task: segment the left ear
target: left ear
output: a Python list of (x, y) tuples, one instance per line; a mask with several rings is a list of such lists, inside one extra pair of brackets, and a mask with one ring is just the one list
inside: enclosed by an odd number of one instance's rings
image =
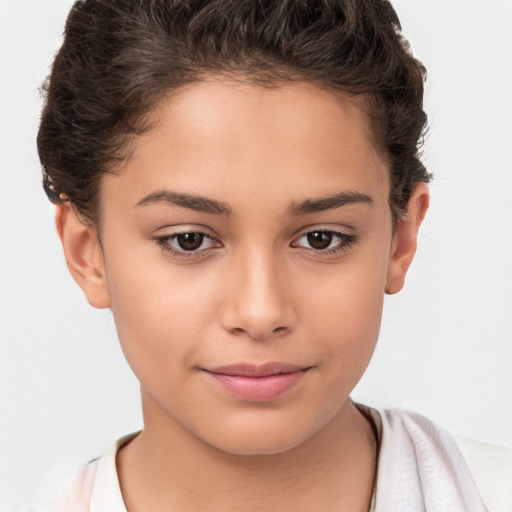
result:
[(413, 259), (417, 246), (417, 239), (419, 228), (426, 214), (429, 204), (429, 191), (427, 186), (423, 181), (416, 184), (407, 206), (405, 216), (398, 220), (393, 239), (387, 275), (385, 292), (389, 294), (394, 294), (398, 292), (403, 288), (407, 271)]
[(62, 205), (57, 205), (55, 219), (57, 231), (61, 240), (68, 268), (72, 276), (83, 291), (89, 303), (95, 308), (110, 308), (110, 300), (107, 286), (103, 253), (98, 238), (96, 230), (83, 222), (69, 201)]

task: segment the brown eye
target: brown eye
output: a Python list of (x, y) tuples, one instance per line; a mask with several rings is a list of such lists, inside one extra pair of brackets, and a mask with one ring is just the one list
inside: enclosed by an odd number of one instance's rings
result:
[(326, 231), (313, 231), (307, 234), (307, 241), (311, 248), (318, 250), (321, 250), (329, 248), (333, 240), (333, 233)]
[(349, 249), (351, 245), (355, 243), (357, 239), (356, 235), (335, 231), (317, 229), (305, 233), (292, 243), (292, 246), (306, 249), (310, 251), (316, 251), (317, 254), (328, 255), (332, 255), (337, 254)]
[(210, 250), (222, 247), (222, 243), (208, 234), (198, 231), (182, 231), (184, 232), (154, 237), (156, 244), (165, 252), (170, 254), (176, 258), (200, 258), (210, 253)]
[(187, 251), (194, 251), (199, 249), (202, 245), (206, 237), (204, 234), (191, 232), (177, 235), (174, 237), (176, 242), (180, 249)]

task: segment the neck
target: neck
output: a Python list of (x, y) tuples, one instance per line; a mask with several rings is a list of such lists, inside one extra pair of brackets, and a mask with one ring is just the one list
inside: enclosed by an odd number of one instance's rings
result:
[(367, 511), (370, 501), (375, 468), (376, 450), (374, 435), (367, 421), (351, 402), (347, 401), (332, 419), (305, 442), (283, 452), (269, 455), (237, 455), (225, 452), (199, 439), (174, 421), (162, 422), (151, 406), (144, 409), (145, 427), (141, 434), (118, 453), (117, 463), (122, 492), (128, 512), (184, 510), (191, 512), (207, 510), (224, 512), (244, 510), (248, 512), (264, 510), (305, 512), (318, 510)]

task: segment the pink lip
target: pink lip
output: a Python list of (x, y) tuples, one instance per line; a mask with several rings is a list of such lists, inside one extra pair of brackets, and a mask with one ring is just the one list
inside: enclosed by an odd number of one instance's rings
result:
[(205, 370), (206, 374), (234, 396), (244, 401), (270, 401), (278, 398), (299, 383), (309, 368), (283, 363), (269, 363), (264, 365), (240, 364), (223, 366)]

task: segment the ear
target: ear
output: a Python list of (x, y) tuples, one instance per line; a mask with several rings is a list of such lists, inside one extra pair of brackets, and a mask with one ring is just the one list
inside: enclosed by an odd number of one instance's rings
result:
[(83, 291), (89, 303), (96, 308), (110, 308), (110, 303), (105, 276), (105, 267), (102, 249), (95, 229), (83, 223), (69, 202), (62, 205), (57, 205), (55, 218), (56, 228), (62, 244), (68, 269), (74, 279)]
[(416, 252), (418, 231), (427, 211), (429, 203), (429, 190), (425, 183), (419, 182), (415, 187), (407, 206), (405, 217), (399, 219), (396, 228), (393, 239), (387, 276), (385, 292), (389, 294), (394, 294), (400, 291), (404, 286), (406, 274)]

